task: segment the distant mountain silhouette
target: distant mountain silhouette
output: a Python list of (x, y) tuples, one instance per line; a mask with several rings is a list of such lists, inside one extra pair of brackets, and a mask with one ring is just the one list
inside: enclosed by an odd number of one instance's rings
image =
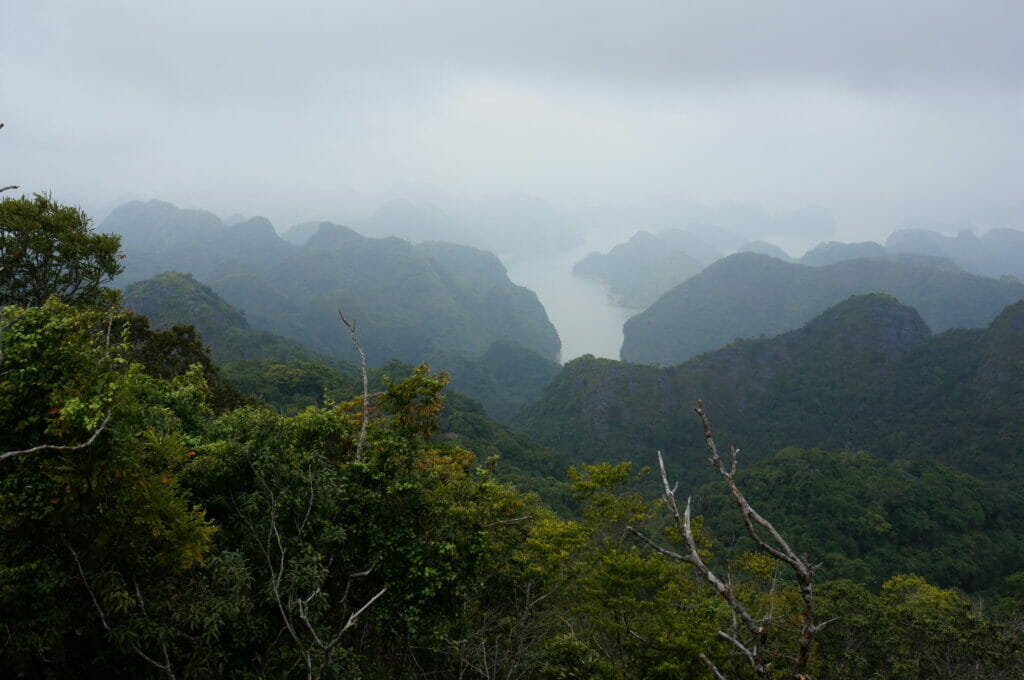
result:
[(740, 253), (720, 260), (665, 294), (652, 306), (625, 322), (622, 358), (629, 361), (665, 365), (678, 364), (702, 352), (714, 349), (736, 339), (778, 334), (798, 327), (829, 307), (851, 295), (874, 292), (889, 293), (917, 309), (930, 328), (937, 332), (956, 327), (979, 327), (988, 324), (1003, 307), (1024, 297), (1024, 284), (967, 274), (948, 260), (918, 255), (893, 255), (877, 258), (860, 258), (817, 267), (788, 262), (752, 253)]
[(395, 358), (415, 364), (440, 348), (471, 357), (482, 355), (496, 340), (510, 339), (552, 360), (558, 355), (560, 340), (533, 291), (511, 284), (501, 263), (493, 254), (465, 246), (431, 243), (415, 246), (399, 238), (372, 239), (343, 226), (322, 222), (301, 247), (281, 239), (267, 220), (255, 217), (229, 227), (207, 211), (181, 210), (165, 202), (130, 203), (115, 210), (101, 226), (101, 231), (122, 233), (126, 270), (117, 283), (123, 286), (171, 270), (189, 273), (246, 314), (248, 324), (297, 341), (312, 351), (348, 360), (355, 357), (348, 335), (336, 317), (340, 308), (358, 324), (359, 336), (371, 362), (376, 365)]

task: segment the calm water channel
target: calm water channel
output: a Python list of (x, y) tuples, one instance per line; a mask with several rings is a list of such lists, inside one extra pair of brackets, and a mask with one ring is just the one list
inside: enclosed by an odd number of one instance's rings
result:
[(607, 245), (599, 242), (589, 242), (574, 250), (550, 255), (504, 261), (509, 277), (515, 283), (532, 289), (538, 296), (562, 341), (561, 359), (563, 363), (587, 353), (600, 357), (618, 359), (623, 337), (622, 326), (626, 319), (637, 312), (612, 305), (602, 283), (593, 280), (574, 277), (571, 272), (574, 263), (593, 250), (607, 251)]

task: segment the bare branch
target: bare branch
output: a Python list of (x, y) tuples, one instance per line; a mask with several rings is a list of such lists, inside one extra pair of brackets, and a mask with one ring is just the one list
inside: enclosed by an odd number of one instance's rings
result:
[[(83, 584), (90, 597), (99, 616), (104, 630), (111, 633), (111, 628), (107, 621), (105, 613), (87, 579), (77, 551), (65, 539), (63, 543), (72, 555)], [(176, 680), (165, 643), (161, 643), (161, 647), (164, 657), (164, 663), (162, 664), (151, 657), (136, 645), (132, 646), (133, 651), (150, 664), (163, 671), (172, 680)], [(144, 617), (149, 618), (146, 613), (143, 599), (137, 582), (135, 582), (135, 588), (137, 599)]]
[(729, 642), (748, 658), (752, 665), (756, 665), (757, 661), (754, 652), (749, 649), (735, 637), (730, 635), (724, 631), (719, 631), (718, 635)]
[(727, 680), (727, 676), (724, 675), (716, 666), (704, 653), (700, 653), (698, 656), (709, 668), (713, 674), (716, 680)]
[(85, 442), (77, 445), (55, 445), (45, 444), (36, 446), (28, 449), (11, 451), (0, 454), (0, 461), (1, 461), (21, 455), (47, 450), (62, 451), (73, 451), (83, 449), (93, 444), (99, 435), (107, 426), (112, 415), (112, 411), (108, 411), (104, 419), (99, 426)]
[(511, 525), (532, 519), (532, 515), (525, 515), (520, 517), (504, 520), (500, 520), (489, 523), (483, 526), (482, 528), (488, 528), (496, 526)]
[[(731, 469), (726, 471), (717, 450), (711, 427), (702, 402), (698, 400), (695, 410), (702, 423), (711, 462), (725, 482), (734, 501), (740, 510), (747, 533), (760, 550), (790, 567), (794, 573), (803, 604), (802, 621), (792, 678), (805, 678), (814, 635), (830, 622), (815, 624), (813, 605), (813, 572), (820, 565), (808, 562), (807, 557), (797, 555), (773, 524), (754, 510), (735, 483), (736, 466), (739, 451), (735, 446), (731, 447)], [(773, 544), (762, 538), (758, 531), (758, 527), (766, 531)]]
[(362, 457), (366, 434), (369, 412), (368, 413), (369, 403), (368, 376), (366, 358), (361, 346), (358, 341), (354, 322), (350, 323), (339, 309), (338, 312), (339, 318), (349, 331), (352, 342), (361, 360), (361, 369), (363, 385), (363, 397), (361, 427), (355, 457), (355, 461), (360, 461)]
[(89, 594), (96, 609), (100, 617), (101, 623), (104, 629), (109, 632), (111, 629), (106, 620), (105, 614), (87, 580), (77, 552), (73, 549), (71, 545), (65, 541), (64, 544), (71, 553), (75, 562), (84, 586)]
[(664, 548), (655, 543), (647, 536), (632, 526), (626, 526), (627, 530), (642, 540), (653, 549), (664, 556), (677, 561), (691, 563), (690, 556), (685, 556), (670, 550)]
[[(14, 190), (20, 187), (16, 185), (8, 185), (0, 188), (0, 193), (2, 193), (10, 190)], [(0, 129), (3, 129), (5, 125), (4, 123), (0, 123)]]
[[(773, 524), (754, 510), (735, 482), (738, 465), (739, 449), (731, 446), (728, 469), (719, 454), (702, 402), (698, 401), (695, 410), (702, 423), (710, 462), (725, 482), (734, 501), (740, 509), (746, 531), (760, 550), (787, 566), (794, 572), (803, 605), (802, 618), (797, 651), (790, 677), (795, 680), (805, 679), (814, 635), (832, 621), (816, 624), (814, 619), (812, 579), (814, 570), (820, 565), (809, 562), (806, 556), (797, 555)], [(765, 620), (755, 619), (744, 604), (737, 598), (730, 583), (719, 578), (701, 558), (692, 527), (691, 514), (691, 499), (687, 499), (685, 509), (681, 514), (676, 496), (678, 485), (670, 485), (663, 455), (659, 450), (658, 461), (665, 501), (687, 549), (685, 553), (679, 553), (660, 546), (632, 525), (626, 528), (659, 554), (674, 560), (691, 564), (728, 604), (733, 616), (733, 625), (739, 631), (745, 630), (751, 642), (744, 642), (737, 635), (719, 630), (719, 636), (726, 640), (748, 659), (757, 679), (766, 680), (770, 677), (770, 663), (767, 656), (768, 634)], [(705, 654), (700, 655), (717, 680), (727, 680), (725, 676)]]
[(387, 591), (387, 586), (385, 586), (375, 595), (358, 610), (351, 615), (341, 632), (343, 633), (355, 625), (359, 616), (365, 611), (379, 598)]

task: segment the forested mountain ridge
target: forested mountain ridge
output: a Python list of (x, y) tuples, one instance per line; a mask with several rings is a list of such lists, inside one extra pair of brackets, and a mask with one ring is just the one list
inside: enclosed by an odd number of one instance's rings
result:
[(210, 213), (177, 209), (168, 203), (129, 203), (111, 213), (100, 229), (123, 235), (126, 272), (118, 281), (122, 286), (172, 269), (190, 273), (244, 312), (251, 326), (297, 340), (312, 351), (344, 359), (356, 357), (345, 332), (336, 321), (339, 308), (357, 322), (370, 362), (376, 365), (394, 357), (415, 364), (439, 348), (473, 357), (482, 354), (495, 340), (510, 339), (552, 360), (557, 356), (561, 342), (533, 291), (511, 284), (500, 261), (491, 253), (453, 244), (428, 243), (416, 246), (396, 238), (370, 239), (342, 226), (323, 223), (303, 247), (295, 246), (278, 237), (269, 222), (258, 217), (229, 227)]
[[(200, 283), (190, 274), (167, 272), (150, 279), (129, 284), (124, 291), (126, 307), (148, 317), (154, 327), (163, 329), (178, 325), (195, 326), (203, 342), (207, 344), (215, 361), (226, 366), (229, 375), (239, 376), (238, 363), (270, 361), (275, 365), (292, 362), (304, 363), (304, 367), (283, 369), (289, 372), (307, 373), (300, 381), (307, 381), (321, 371), (311, 368), (316, 365), (342, 370), (348, 375), (354, 375), (356, 368), (352, 362), (314, 351), (297, 341), (266, 331), (252, 330), (244, 314), (229, 304), (208, 286)], [(506, 422), (523, 403), (538, 396), (543, 388), (560, 369), (558, 364), (513, 341), (496, 339), (478, 358), (452, 351), (434, 350), (421, 357), (438, 370), (445, 370), (451, 375), (453, 388), (482, 403), (492, 417)], [(486, 269), (474, 276), (472, 267), (467, 266), (460, 275), (476, 286), (487, 274)], [(322, 405), (324, 383), (319, 383), (320, 388), (314, 399), (300, 403)], [(434, 252), (461, 251), (446, 244), (430, 244)], [(246, 369), (247, 383), (253, 378), (251, 367)], [(275, 387), (264, 384), (263, 388), (276, 393)], [(253, 387), (247, 393), (264, 394)]]
[(913, 255), (897, 255), (847, 260), (816, 268), (752, 253), (740, 253), (720, 260), (662, 296), (655, 304), (626, 322), (621, 357), (627, 361), (665, 365), (676, 364), (739, 338), (752, 338), (780, 333), (796, 328), (849, 295), (877, 292), (888, 293), (915, 308), (933, 331), (986, 326), (1002, 308), (1024, 297), (1024, 284), (1014, 280), (985, 278), (961, 271), (949, 260)]
[(918, 313), (888, 296), (874, 294), (851, 297), (799, 329), (773, 338), (738, 341), (668, 369), (586, 357), (570, 362), (545, 391), (543, 398), (526, 406), (514, 423), (543, 443), (565, 450), (578, 460), (628, 460), (647, 462), (655, 450), (679, 451), (685, 473), (701, 475), (703, 455), (697, 426), (687, 415), (698, 397), (717, 412), (729, 414), (729, 422), (720, 424), (723, 439), (743, 446), (746, 460), (758, 460), (786, 446), (868, 449), (884, 458), (933, 459), (985, 478), (1024, 477), (1024, 458), (1004, 453), (1024, 447), (1024, 427), (1018, 407), (1024, 397), (1024, 301), (1009, 306), (985, 329), (953, 330), (933, 336)]

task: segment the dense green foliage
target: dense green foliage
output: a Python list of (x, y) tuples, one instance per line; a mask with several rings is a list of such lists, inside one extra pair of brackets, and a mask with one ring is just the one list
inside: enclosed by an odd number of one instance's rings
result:
[[(447, 375), (391, 361), (373, 371), (370, 396), (351, 376), (306, 358), (255, 357), (218, 368), (190, 325), (158, 330), (102, 295), (104, 306), (68, 305), (53, 296), (40, 306), (0, 308), (0, 674), (28, 678), (600, 678), (626, 680), (710, 677), (703, 654), (732, 678), (748, 677), (749, 667), (717, 631), (732, 630), (736, 617), (688, 565), (667, 559), (623, 529), (638, 526), (664, 546), (677, 546), (680, 532), (667, 530), (664, 503), (652, 500), (630, 462), (569, 468), (571, 499), (553, 478), (564, 467), (557, 454), (486, 417), (480, 404), (445, 389)], [(1022, 498), (1012, 483), (978, 480), (931, 461), (884, 461), (866, 453), (789, 450), (741, 472), (739, 479), (761, 509), (775, 515), (798, 549), (821, 553), (826, 562), (816, 600), (820, 620), (837, 617), (813, 647), (809, 670), (815, 678), (980, 679), (1021, 677), (1024, 572), (1020, 572)], [(914, 388), (933, 400), (951, 373), (961, 397), (996, 400), (979, 425), (1019, 451), (1024, 302), (1005, 311), (987, 331), (954, 332), (931, 340), (919, 316), (890, 299), (866, 295), (849, 301), (780, 343), (744, 343), (694, 363), (707, 375), (727, 375), (721, 387), (750, 374), (774, 390), (774, 367), (786, 357), (832, 376), (842, 402), (904, 370), (908, 377), (934, 367)], [(747, 551), (717, 486), (698, 493), (706, 517), (693, 522), (703, 557), (729, 575), (730, 589), (763, 624), (774, 675), (781, 679), (795, 647), (800, 605), (795, 587), (770, 557)], [(492, 371), (513, 392), (531, 389), (546, 367), (512, 346), (495, 350)], [(661, 378), (641, 387), (664, 399), (670, 383), (659, 369), (602, 361), (604, 375), (626, 376), (635, 368)], [(931, 579), (989, 593), (996, 619), (962, 595), (930, 584)], [(206, 325), (239, 326), (231, 312), (200, 296)], [(538, 484), (560, 516), (502, 478)], [(612, 397), (621, 409), (634, 409), (632, 388)], [(735, 411), (749, 414), (758, 401), (750, 393)], [(812, 395), (810, 380), (793, 383), (803, 399)], [(937, 362), (951, 348), (961, 355), (959, 363)], [(620, 411), (612, 429), (630, 420)], [(584, 358), (568, 374), (595, 362)]]
[[(741, 471), (737, 480), (753, 504), (788, 536), (799, 537), (800, 548), (824, 564), (819, 576), (825, 580), (848, 579), (876, 588), (891, 576), (900, 572), (915, 573), (940, 586), (962, 588), (970, 592), (999, 591), (1024, 562), (1024, 494), (1016, 482), (980, 480), (933, 461), (884, 461), (866, 452), (821, 452), (790, 448)], [(721, 483), (699, 491), (697, 509), (707, 518), (706, 529), (721, 543), (740, 553), (754, 549), (743, 533), (741, 519)]]
[(1003, 307), (1024, 297), (1024, 284), (1017, 281), (990, 279), (965, 273), (949, 262), (923, 256), (893, 256), (848, 260), (820, 267), (812, 267), (749, 253), (742, 253), (722, 259), (664, 295), (656, 304), (625, 322), (621, 357), (627, 361), (668, 365), (677, 364), (739, 338), (753, 338), (794, 330), (831, 306), (852, 295), (876, 292), (888, 293), (916, 309), (934, 332), (956, 328), (985, 327)]
[(32, 198), (5, 198), (0, 201), (0, 305), (41, 306), (52, 294), (69, 303), (96, 303), (105, 285), (123, 270), (118, 256), (120, 240), (116, 235), (94, 233), (90, 227), (90, 219), (81, 209), (57, 203), (48, 195), (37, 194)]
[(197, 365), (201, 368), (209, 390), (209, 404), (217, 412), (244, 405), (249, 400), (233, 383), (224, 378), (219, 367), (212, 360), (209, 348), (202, 343), (194, 326), (188, 325), (175, 325), (165, 330), (153, 330), (147, 317), (130, 313), (124, 314), (130, 359), (141, 364), (145, 371), (154, 377), (168, 379), (187, 373), (191, 366)]
[[(479, 403), (457, 392), (447, 391), (446, 409), (439, 417), (439, 437), (463, 448), (474, 451), (481, 461), (500, 460), (496, 473), (499, 478), (515, 482), (522, 488), (537, 492), (550, 507), (565, 509), (569, 503), (563, 478), (567, 461), (556, 451), (536, 444), (527, 437), (491, 419)], [(223, 375), (243, 393), (260, 400), (284, 415), (295, 415), (310, 407), (322, 407), (354, 399), (362, 393), (361, 382), (320, 363), (300, 360), (285, 362), (265, 359), (258, 361), (240, 361), (229, 364), (223, 368)], [(391, 362), (369, 372), (370, 391), (376, 393), (385, 390), (388, 384), (405, 379), (413, 374), (413, 367), (395, 362)]]
[(438, 349), (472, 357), (482, 355), (495, 340), (511, 339), (551, 360), (557, 356), (561, 342), (534, 293), (510, 282), (500, 261), (490, 253), (452, 244), (429, 243), (416, 246), (396, 238), (369, 239), (345, 227), (326, 223), (301, 247), (279, 238), (270, 223), (260, 217), (229, 226), (208, 212), (183, 210), (157, 202), (129, 203), (113, 211), (101, 228), (123, 235), (127, 272), (118, 280), (122, 286), (171, 270), (190, 273), (242, 312), (252, 327), (296, 340), (311, 351), (343, 360), (357, 357), (336, 313), (339, 308), (358, 325), (360, 338), (374, 366), (394, 358), (416, 364)]

